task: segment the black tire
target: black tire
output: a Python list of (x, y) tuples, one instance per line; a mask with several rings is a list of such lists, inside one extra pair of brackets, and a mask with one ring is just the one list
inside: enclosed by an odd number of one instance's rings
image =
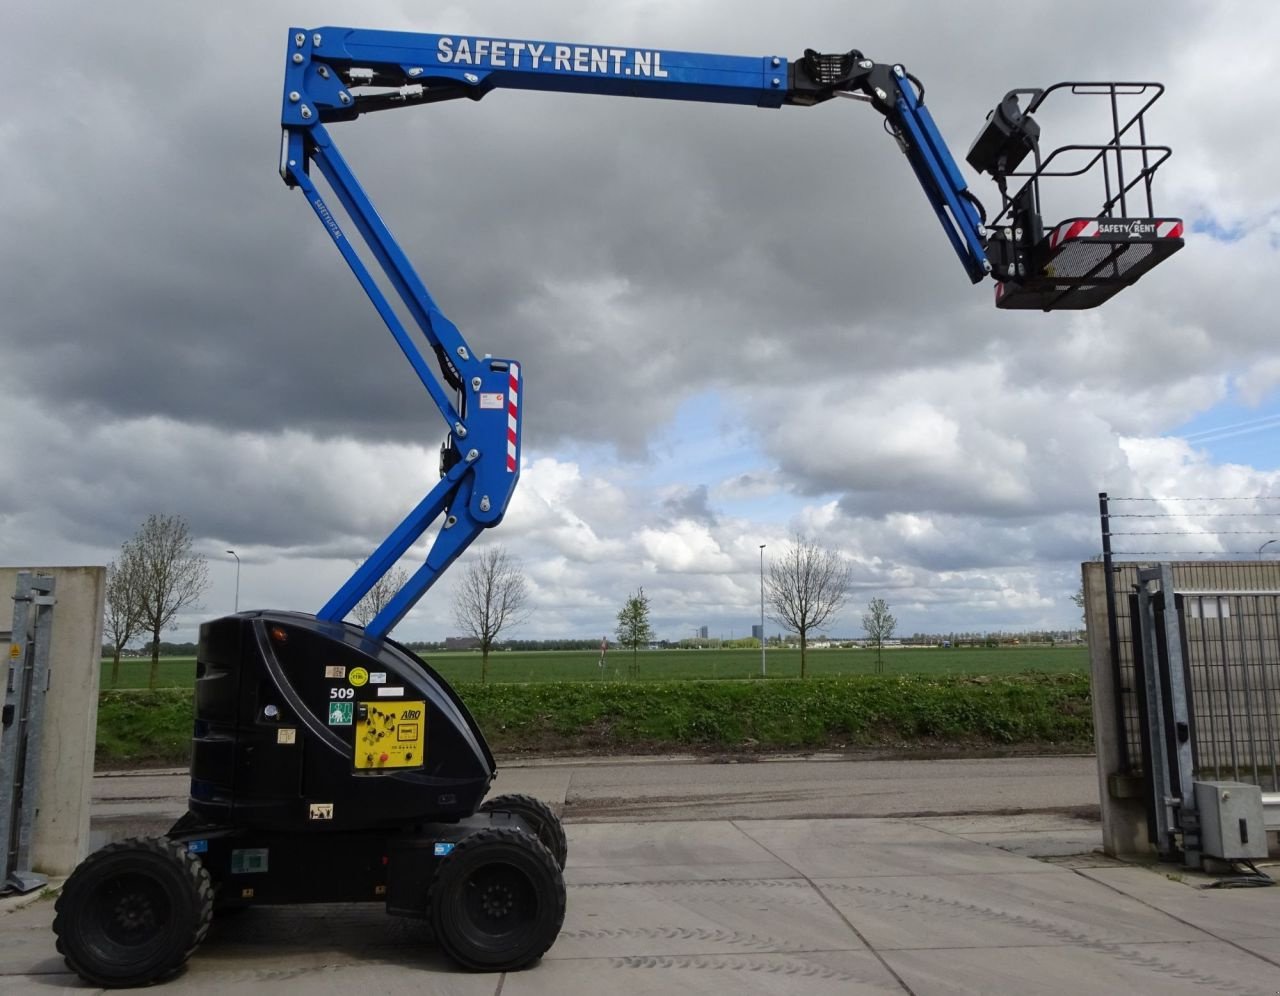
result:
[(524, 794), (505, 794), (482, 803), (479, 811), (487, 813), (497, 811), (510, 812), (530, 824), (538, 838), (552, 854), (561, 870), (565, 867), (567, 856), (567, 839), (562, 824), (551, 808), (542, 800)]
[(565, 916), (566, 893), (563, 877), (551, 853), (536, 839), (515, 828), (487, 828), (465, 837), (438, 864), (428, 895), (428, 907), (435, 936), (441, 949), (466, 969), (491, 972), (518, 970), (539, 959), (557, 938)]
[(53, 927), (58, 949), (70, 969), (92, 984), (108, 988), (148, 985), (176, 975), (204, 938), (212, 919), (213, 891), (208, 874), (196, 855), (189, 853), (184, 845), (158, 837), (130, 839), (109, 845), (91, 855), (72, 872), (56, 901)]

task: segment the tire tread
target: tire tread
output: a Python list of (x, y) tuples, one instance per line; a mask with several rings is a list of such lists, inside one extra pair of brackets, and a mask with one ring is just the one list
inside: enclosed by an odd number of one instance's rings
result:
[(536, 823), (535, 831), (542, 842), (551, 852), (561, 870), (566, 866), (568, 842), (562, 823), (548, 804), (539, 798), (525, 794), (510, 793), (498, 796), (483, 803), (479, 808), (479, 812), (510, 811), (520, 816), (532, 815)]
[[(75, 869), (60, 891), (55, 903), (55, 916), (53, 924), (57, 950), (71, 970), (90, 983), (108, 988), (141, 985), (164, 981), (176, 975), (205, 938), (212, 921), (214, 891), (209, 875), (198, 857), (181, 844), (164, 837), (135, 837), (109, 844), (90, 855)], [(81, 961), (70, 950), (63, 937), (73, 928), (73, 918), (83, 912), (77, 908), (77, 886), (101, 863), (119, 854), (138, 851), (149, 852), (173, 863), (191, 890), (197, 913), (194, 925), (179, 957), (149, 972), (139, 973), (137, 977), (117, 977), (98, 973), (94, 967)]]
[[(449, 855), (440, 862), (429, 888), (427, 905), (432, 915), (432, 928), (439, 944), (454, 960), (468, 969), (482, 971), (513, 971), (522, 969), (537, 961), (552, 946), (560, 931), (566, 914), (566, 892), (562, 874), (554, 856), (540, 840), (514, 828), (490, 827), (472, 833), (457, 843)], [(454, 947), (447, 930), (442, 930), (442, 925), (435, 922), (435, 913), (447, 884), (442, 879), (451, 862), (456, 862), (468, 853), (493, 842), (503, 842), (529, 851), (544, 867), (554, 884), (550, 916), (542, 925), (541, 935), (544, 943), (515, 960), (492, 964), (484, 964), (470, 959)]]

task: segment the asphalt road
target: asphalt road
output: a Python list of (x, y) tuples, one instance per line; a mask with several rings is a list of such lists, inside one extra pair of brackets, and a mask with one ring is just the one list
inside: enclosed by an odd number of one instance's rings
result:
[[(865, 760), (834, 756), (807, 756), (718, 762), (689, 758), (621, 758), (523, 761), (501, 765), (494, 792), (525, 792), (545, 799), (560, 811), (565, 822), (631, 822), (684, 820), (838, 818), (1053, 812), (1096, 817), (1098, 787), (1094, 757), (1081, 756), (938, 760)], [(92, 813), (95, 844), (135, 834), (162, 832), (185, 809), (188, 783), (185, 772), (106, 773), (95, 778)]]

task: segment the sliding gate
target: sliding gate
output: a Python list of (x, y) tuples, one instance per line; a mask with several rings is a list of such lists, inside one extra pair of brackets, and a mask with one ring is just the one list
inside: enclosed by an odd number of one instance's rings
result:
[(1189, 864), (1198, 863), (1199, 825), (1192, 788), (1193, 780), (1249, 783), (1262, 788), (1263, 822), (1268, 830), (1280, 829), (1280, 591), (1195, 589), (1178, 591), (1170, 563), (1135, 569), (1134, 592), (1127, 598), (1132, 646), (1132, 682), (1129, 688), (1135, 709), (1125, 725), (1138, 725), (1129, 743), (1140, 746), (1140, 762), (1146, 788), (1149, 837), (1163, 858), (1183, 854)]

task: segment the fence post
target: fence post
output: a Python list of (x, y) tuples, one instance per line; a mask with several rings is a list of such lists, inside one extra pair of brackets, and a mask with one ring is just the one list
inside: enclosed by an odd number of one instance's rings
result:
[(1100, 492), (1098, 496), (1107, 611), (1107, 630), (1114, 695), (1115, 728), (1118, 732), (1118, 755), (1117, 774), (1129, 775), (1132, 770), (1125, 727), (1122, 674), (1115, 603), (1115, 579), (1111, 542), (1111, 530), (1108, 492)]

